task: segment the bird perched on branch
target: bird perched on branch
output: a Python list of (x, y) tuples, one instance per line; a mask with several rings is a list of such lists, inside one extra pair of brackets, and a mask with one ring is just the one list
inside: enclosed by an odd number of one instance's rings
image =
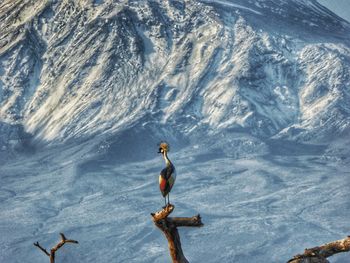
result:
[[(159, 145), (159, 149), (158, 153), (162, 154), (165, 161), (166, 166), (161, 172), (159, 176), (159, 185), (162, 195), (165, 199), (165, 205), (166, 207), (168, 203), (170, 205), (169, 194), (175, 182), (176, 178), (176, 173), (174, 165), (172, 163), (168, 157), (167, 153), (169, 152), (169, 144), (165, 142), (161, 142)], [(166, 198), (168, 195), (168, 202), (167, 204)]]

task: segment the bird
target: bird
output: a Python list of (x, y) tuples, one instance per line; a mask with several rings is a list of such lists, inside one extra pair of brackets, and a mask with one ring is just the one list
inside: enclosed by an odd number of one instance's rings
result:
[[(175, 182), (176, 178), (176, 172), (175, 167), (168, 157), (168, 153), (170, 149), (169, 144), (166, 142), (161, 142), (159, 145), (159, 149), (158, 153), (161, 153), (165, 161), (166, 166), (165, 168), (161, 170), (159, 177), (159, 185), (161, 193), (164, 198), (165, 203), (165, 207), (170, 204), (169, 195), (170, 192)], [(168, 197), (168, 204), (166, 200), (167, 198), (165, 197)]]

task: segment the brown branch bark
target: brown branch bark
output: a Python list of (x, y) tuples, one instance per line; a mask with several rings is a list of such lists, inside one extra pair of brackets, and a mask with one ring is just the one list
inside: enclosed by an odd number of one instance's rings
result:
[(69, 239), (67, 239), (63, 233), (60, 233), (61, 239), (61, 241), (60, 242), (55, 245), (57, 246), (52, 247), (50, 251), (52, 253), (48, 253), (47, 250), (40, 246), (39, 242), (34, 243), (34, 246), (38, 247), (38, 248), (48, 256), (49, 256), (50, 260), (50, 263), (54, 263), (55, 261), (55, 254), (59, 248), (60, 248), (66, 243), (73, 243), (78, 244), (78, 241)]
[(33, 246), (36, 246), (48, 256), (50, 256), (50, 255), (47, 251), (47, 250), (40, 246), (39, 242), (37, 242), (33, 244), (35, 245)]
[(347, 238), (329, 243), (316, 247), (308, 249), (305, 249), (304, 253), (303, 254), (299, 254), (293, 257), (294, 258), (290, 260), (286, 263), (329, 263), (329, 262), (326, 258), (338, 253), (350, 251), (350, 236), (347, 237)]
[(172, 222), (176, 227), (181, 227), (185, 226), (190, 227), (198, 227), (203, 226), (200, 215), (199, 214), (195, 216), (188, 218), (190, 217), (174, 217), (168, 218), (168, 221)]
[(170, 253), (173, 263), (188, 263), (188, 261), (184, 255), (182, 250), (180, 238), (177, 227), (181, 227), (185, 226), (190, 227), (199, 227), (203, 226), (200, 215), (195, 216), (191, 217), (167, 217), (172, 213), (174, 209), (173, 205), (170, 204), (162, 210), (151, 214), (154, 223), (164, 234), (168, 241), (168, 245)]

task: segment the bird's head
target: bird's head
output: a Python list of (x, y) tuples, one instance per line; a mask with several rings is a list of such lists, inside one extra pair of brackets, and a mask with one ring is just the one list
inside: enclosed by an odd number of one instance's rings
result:
[(160, 153), (169, 152), (170, 148), (169, 150), (169, 144), (166, 142), (161, 142), (159, 145), (159, 149), (158, 153)]

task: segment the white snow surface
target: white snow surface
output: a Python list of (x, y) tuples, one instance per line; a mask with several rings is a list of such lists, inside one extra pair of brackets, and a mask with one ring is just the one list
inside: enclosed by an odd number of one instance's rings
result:
[[(350, 77), (350, 25), (314, 0), (264, 0), (250, 1), (236, 0), (198, 1), (156, 0), (94, 1), (4, 0), (0, 5), (0, 262), (47, 262), (48, 258), (32, 244), (37, 241), (48, 249), (59, 240), (59, 232), (79, 241), (79, 245), (67, 244), (57, 252), (57, 262), (171, 262), (164, 235), (151, 222), (150, 213), (159, 210), (164, 203), (157, 186), (159, 172), (164, 166), (161, 156), (157, 156), (157, 142), (166, 139), (171, 145), (170, 156), (177, 169), (177, 180), (170, 197), (175, 206), (174, 216), (189, 216), (201, 214), (205, 227), (197, 229), (182, 228), (180, 232), (184, 253), (190, 262), (284, 262), (305, 249), (347, 236), (349, 232)], [(331, 262), (349, 263), (349, 254), (330, 257)]]
[[(170, 197), (171, 202), (175, 204), (174, 216), (191, 216), (201, 213), (204, 226), (198, 229), (181, 228), (180, 232), (183, 249), (190, 262), (285, 262), (294, 255), (300, 253), (307, 247), (311, 247), (345, 237), (349, 232), (349, 166), (326, 156), (317, 155), (319, 149), (291, 154), (269, 153), (265, 155), (240, 158), (229, 157), (218, 148), (206, 149), (200, 145), (195, 145), (169, 155), (177, 169), (178, 177)], [(47, 262), (48, 258), (31, 244), (37, 241), (46, 248), (53, 246), (59, 239), (58, 233), (63, 232), (69, 237), (80, 241), (79, 245), (67, 244), (57, 252), (57, 262), (170, 262), (166, 238), (152, 223), (150, 213), (159, 210), (164, 203), (157, 186), (158, 173), (164, 164), (160, 157), (146, 161), (118, 164), (86, 156), (79, 146), (59, 151), (39, 153), (32, 157), (21, 158), (2, 168), (0, 195), (1, 200), (0, 228), (1, 262)], [(349, 254), (331, 257), (331, 262), (348, 263)]]

